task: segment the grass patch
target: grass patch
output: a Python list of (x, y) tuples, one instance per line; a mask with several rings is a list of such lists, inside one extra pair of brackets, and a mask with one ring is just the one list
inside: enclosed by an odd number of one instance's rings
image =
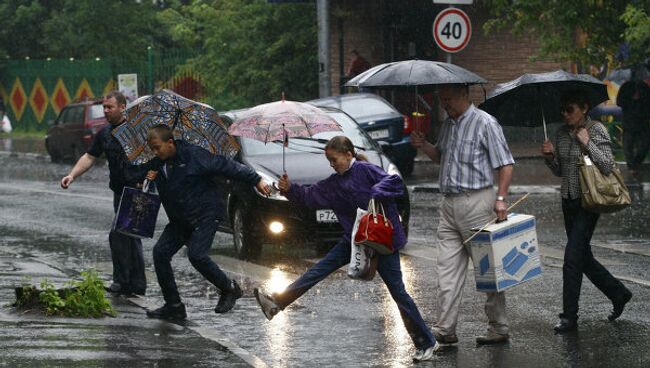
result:
[(58, 289), (46, 279), (41, 282), (40, 289), (33, 285), (27, 285), (16, 289), (16, 298), (15, 307), (21, 309), (38, 309), (47, 315), (71, 317), (89, 317), (98, 318), (106, 315), (115, 317), (116, 313), (108, 299), (106, 299), (103, 281), (99, 279), (97, 272), (93, 270), (81, 272), (82, 279), (68, 282), (64, 288)]

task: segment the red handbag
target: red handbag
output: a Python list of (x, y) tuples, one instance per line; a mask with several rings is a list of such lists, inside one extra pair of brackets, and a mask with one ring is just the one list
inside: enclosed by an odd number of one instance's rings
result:
[[(382, 204), (376, 205), (374, 199), (371, 199), (368, 206), (368, 213), (363, 216), (360, 221), (358, 230), (354, 236), (354, 243), (360, 245), (362, 244), (376, 250), (379, 254), (386, 255), (390, 254), (394, 252), (393, 241), (393, 225), (385, 215), (384, 209)], [(379, 211), (376, 210), (379, 206)]]

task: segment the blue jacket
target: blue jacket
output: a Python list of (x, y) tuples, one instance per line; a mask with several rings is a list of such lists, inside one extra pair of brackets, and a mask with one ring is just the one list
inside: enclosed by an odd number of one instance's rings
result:
[(176, 155), (171, 159), (167, 161), (167, 176), (162, 169), (163, 163), (159, 162), (159, 171), (155, 181), (164, 208), (171, 222), (176, 222), (186, 226), (195, 227), (205, 221), (211, 221), (222, 220), (224, 210), (219, 188), (214, 180), (214, 176), (224, 176), (252, 186), (256, 185), (261, 178), (252, 168), (222, 156), (214, 155), (202, 148), (183, 141), (176, 141)]
[(292, 184), (286, 196), (290, 201), (298, 203), (313, 209), (333, 209), (344, 231), (344, 239), (349, 243), (351, 239), (351, 234), (355, 219), (357, 208), (367, 209), (370, 198), (375, 199), (383, 204), (386, 215), (393, 225), (394, 229), (393, 238), (393, 246), (397, 249), (403, 248), (406, 242), (406, 237), (399, 219), (399, 215), (394, 198), (403, 194), (403, 180), (397, 175), (389, 175), (380, 167), (369, 162), (356, 160), (343, 175), (335, 174), (310, 186), (304, 186)]

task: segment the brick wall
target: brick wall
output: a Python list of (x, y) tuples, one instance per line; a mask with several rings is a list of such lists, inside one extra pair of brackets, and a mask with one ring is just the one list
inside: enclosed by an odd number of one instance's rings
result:
[(340, 0), (342, 1), (331, 1), (330, 18), (330, 31), (332, 79), (332, 94), (339, 94), (339, 88), (341, 79), (340, 46), (341, 32), (343, 36), (343, 74), (348, 69), (352, 59), (351, 51), (355, 49), (373, 66), (384, 62), (384, 51), (382, 21), (382, 11), (384, 4), (384, 0), (370, 1)]
[[(351, 61), (350, 51), (355, 48), (373, 65), (393, 60), (408, 59), (407, 50), (409, 41), (416, 41), (418, 58), (445, 61), (446, 54), (437, 50), (431, 33), (431, 27), (435, 16), (444, 6), (434, 6), (430, 0), (331, 0), (331, 18), (332, 94), (339, 94), (339, 15), (343, 15), (344, 72)], [(524, 73), (543, 72), (564, 68), (568, 70), (569, 65), (547, 60), (530, 61), (529, 57), (537, 51), (538, 45), (531, 35), (515, 36), (507, 30), (495, 32), (485, 35), (482, 28), (488, 16), (487, 11), (476, 5), (460, 7), (469, 15), (472, 22), (473, 32), (470, 42), (464, 50), (451, 56), (453, 63), (468, 69), (480, 75), (490, 82), (484, 86), (488, 92), (498, 83), (513, 79)], [(472, 100), (480, 103), (483, 99), (483, 93), (480, 87), (472, 87)], [(390, 50), (391, 38), (395, 39), (394, 48)], [(410, 17), (407, 21), (399, 16)], [(399, 4), (403, 5), (403, 10), (399, 9)], [(416, 40), (413, 35), (420, 36)]]

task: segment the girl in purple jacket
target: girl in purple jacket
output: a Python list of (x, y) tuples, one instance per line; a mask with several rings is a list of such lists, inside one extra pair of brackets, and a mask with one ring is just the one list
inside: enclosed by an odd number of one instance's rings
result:
[(265, 316), (269, 320), (334, 271), (349, 263), (351, 250), (351, 234), (355, 219), (357, 208), (367, 209), (369, 200), (373, 198), (383, 204), (387, 216), (394, 227), (393, 244), (396, 251), (389, 255), (379, 255), (377, 270), (398, 306), (403, 322), (416, 348), (415, 361), (431, 360), (438, 349), (435, 339), (423, 320), (415, 303), (405, 289), (400, 266), (399, 249), (403, 248), (406, 242), (406, 238), (400, 222), (394, 198), (402, 194), (404, 189), (402, 179), (396, 175), (389, 175), (378, 166), (366, 161), (362, 154), (355, 154), (354, 147), (348, 137), (338, 136), (331, 139), (325, 147), (325, 155), (336, 173), (314, 185), (306, 186), (292, 184), (286, 174), (279, 181), (280, 192), (291, 201), (312, 209), (330, 208), (334, 211), (344, 231), (343, 237), (323, 258), (282, 292), (271, 295), (254, 288), (255, 296)]

